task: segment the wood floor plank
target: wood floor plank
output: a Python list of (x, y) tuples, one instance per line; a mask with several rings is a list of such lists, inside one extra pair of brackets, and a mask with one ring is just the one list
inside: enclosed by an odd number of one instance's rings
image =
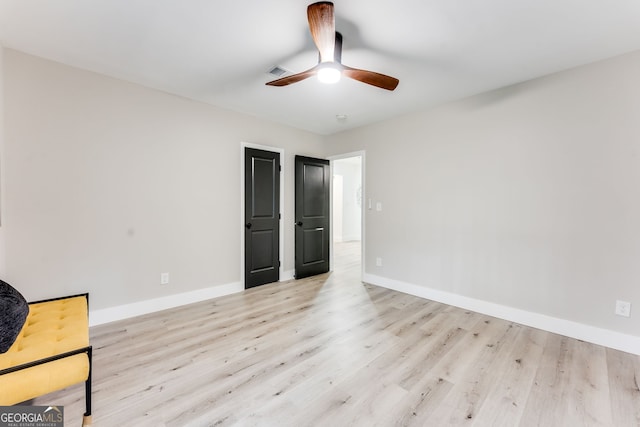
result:
[(474, 356), (474, 360), (472, 364), (463, 365), (456, 376), (449, 375), (444, 378), (455, 384), (451, 391), (446, 402), (427, 418), (427, 422), (431, 425), (461, 425), (470, 424), (474, 421), (493, 387), (500, 377), (495, 373), (504, 371), (508, 363), (509, 354), (509, 347), (521, 331), (520, 327), (504, 321), (491, 320), (492, 327), (486, 329), (484, 341), (482, 338), (475, 340), (484, 344)]
[[(360, 282), (359, 243), (336, 245), (336, 271), (302, 280), (269, 284), (232, 295), (91, 328), (91, 341), (94, 347), (93, 416), (95, 426), (279, 426), (479, 426), (640, 426), (640, 357), (605, 348)], [(80, 384), (34, 400), (34, 404), (64, 406), (67, 425), (79, 424), (84, 408), (84, 386)]]
[(531, 328), (524, 328), (510, 347), (510, 353), (505, 368), (500, 374), (500, 380), (495, 383), (493, 388), (489, 393), (476, 417), (477, 419), (486, 420), (487, 425), (509, 427), (519, 424), (529, 395), (544, 348), (544, 340), (545, 332)]
[(568, 401), (570, 366), (571, 362), (568, 356), (569, 348), (573, 342), (570, 338), (552, 334), (547, 334), (544, 350), (534, 380), (521, 421), (522, 426), (529, 426), (568, 425)]
[(575, 340), (571, 349), (572, 355), (572, 362), (570, 366), (568, 404), (568, 420), (575, 425), (594, 426), (613, 426), (610, 401), (610, 395), (605, 348), (604, 347), (581, 341)]
[(640, 360), (625, 353), (610, 349), (606, 349), (610, 397), (609, 401), (612, 409), (613, 426), (625, 427), (640, 426), (640, 406), (637, 404), (640, 400)]

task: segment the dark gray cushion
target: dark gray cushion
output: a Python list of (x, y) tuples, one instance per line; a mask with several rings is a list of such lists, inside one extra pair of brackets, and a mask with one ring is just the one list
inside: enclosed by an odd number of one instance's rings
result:
[(27, 302), (23, 296), (14, 288), (0, 279), (0, 353), (4, 353), (9, 349), (16, 339), (22, 328), (29, 312), (29, 307)]

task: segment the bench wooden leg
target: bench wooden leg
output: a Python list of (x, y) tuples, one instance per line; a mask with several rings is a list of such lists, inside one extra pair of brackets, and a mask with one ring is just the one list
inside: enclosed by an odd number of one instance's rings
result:
[(92, 345), (88, 349), (87, 355), (89, 360), (89, 370), (88, 377), (85, 383), (85, 397), (86, 411), (83, 417), (83, 421), (82, 426), (85, 427), (92, 425), (91, 404), (91, 398), (92, 388), (91, 384), (92, 380)]

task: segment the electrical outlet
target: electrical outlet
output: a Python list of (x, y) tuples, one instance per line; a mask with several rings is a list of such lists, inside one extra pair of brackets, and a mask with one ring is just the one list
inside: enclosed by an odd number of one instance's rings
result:
[(377, 257), (376, 260), (376, 265), (377, 267), (381, 267), (382, 265), (382, 259), (381, 257)]
[(632, 303), (624, 301), (618, 300), (616, 301), (615, 314), (617, 315), (625, 317), (630, 317), (630, 314), (631, 304)]
[(165, 285), (169, 284), (169, 273), (161, 273), (161, 277), (160, 282), (161, 285)]

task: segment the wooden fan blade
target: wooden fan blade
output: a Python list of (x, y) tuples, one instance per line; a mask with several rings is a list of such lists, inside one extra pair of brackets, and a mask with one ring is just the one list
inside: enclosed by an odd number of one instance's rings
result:
[(315, 44), (319, 51), (321, 62), (332, 62), (334, 59), (335, 29), (334, 6), (332, 2), (317, 2), (308, 6), (307, 12), (310, 31)]
[(399, 83), (399, 79), (382, 74), (370, 71), (357, 69), (342, 65), (343, 70), (342, 73), (345, 76), (361, 82), (391, 91), (395, 89)]
[(308, 70), (289, 76), (283, 77), (273, 81), (267, 82), (266, 85), (275, 86), (284, 86), (299, 82), (315, 75), (317, 72), (318, 65)]

